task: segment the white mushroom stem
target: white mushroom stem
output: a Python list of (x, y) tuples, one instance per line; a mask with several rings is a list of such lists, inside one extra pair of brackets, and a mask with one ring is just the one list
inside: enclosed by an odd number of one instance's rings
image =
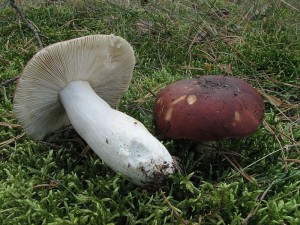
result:
[(164, 146), (145, 128), (143, 124), (131, 117), (119, 111), (113, 109), (102, 99), (97, 95), (87, 81), (72, 81), (59, 92), (59, 98), (65, 109), (69, 119), (74, 128), (100, 158), (110, 167), (114, 170), (122, 173), (130, 178), (135, 183), (141, 185), (148, 182), (154, 181), (157, 175), (162, 176), (166, 175), (174, 171), (174, 166), (172, 157)]

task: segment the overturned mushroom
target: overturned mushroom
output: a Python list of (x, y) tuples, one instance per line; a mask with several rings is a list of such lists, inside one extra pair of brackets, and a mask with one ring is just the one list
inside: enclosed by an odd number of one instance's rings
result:
[(38, 140), (43, 139), (46, 134), (55, 131), (65, 125), (71, 124), (78, 133), (104, 162), (114, 170), (122, 173), (127, 176), (135, 183), (140, 185), (151, 182), (159, 176), (163, 177), (174, 171), (173, 160), (166, 148), (138, 121), (131, 117), (112, 108), (117, 104), (121, 96), (129, 87), (135, 62), (133, 49), (127, 41), (120, 37), (112, 35), (92, 35), (50, 45), (37, 53), (28, 63), (23, 71), (15, 92), (14, 103), (15, 114), (27, 134)]
[(155, 121), (158, 132), (164, 136), (176, 139), (184, 138), (198, 141), (207, 142), (221, 140), (226, 138), (239, 137), (244, 137), (254, 133), (262, 121), (264, 113), (264, 103), (260, 94), (250, 85), (242, 80), (232, 77), (217, 75), (208, 75), (193, 79), (180, 80), (168, 86), (161, 91), (157, 98), (154, 110)]

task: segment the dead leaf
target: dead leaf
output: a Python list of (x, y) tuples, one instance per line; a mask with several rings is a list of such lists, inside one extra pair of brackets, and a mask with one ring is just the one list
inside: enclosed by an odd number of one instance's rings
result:
[(226, 73), (232, 75), (233, 74), (232, 71), (231, 64), (221, 64), (220, 63), (219, 68), (225, 72)]
[(209, 73), (212, 69), (212, 64), (208, 63), (204, 63), (205, 70), (206, 69)]
[(271, 104), (277, 107), (283, 105), (284, 103), (283, 101), (276, 97), (271, 95), (267, 95), (265, 92), (261, 91), (259, 91)]
[(277, 97), (268, 95), (267, 98), (270, 103), (275, 106), (281, 106), (283, 103), (283, 101), (282, 101), (278, 98)]
[(277, 107), (279, 107), (279, 106), (288, 110), (294, 109), (299, 107), (299, 104), (294, 104), (286, 102), (282, 100), (275, 96), (269, 95), (267, 95), (264, 91), (258, 90), (264, 98), (265, 98), (273, 105)]

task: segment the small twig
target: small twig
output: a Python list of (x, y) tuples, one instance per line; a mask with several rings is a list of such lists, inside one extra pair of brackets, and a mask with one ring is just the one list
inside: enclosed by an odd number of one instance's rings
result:
[(281, 153), (284, 163), (286, 173), (287, 171), (288, 173), (288, 165), (286, 161), (285, 160), (286, 158), (284, 153), (284, 149), (279, 139), (274, 130), (271, 126), (267, 121), (264, 121), (263, 123), (268, 131), (274, 136), (282, 150)]
[(80, 157), (82, 157), (86, 156), (87, 152), (91, 149), (89, 145), (86, 145), (82, 151), (80, 155)]
[[(300, 145), (300, 143), (298, 143), (296, 144), (283, 146), (283, 148), (280, 148), (264, 156), (248, 165), (243, 168), (243, 170), (249, 169), (249, 168), (265, 159), (268, 157), (269, 157), (283, 150), (284, 149), (286, 149), (286, 151), (291, 151), (292, 149), (292, 147), (297, 147), (297, 149)], [(231, 178), (236, 175), (235, 174), (229, 177), (230, 178)]]
[(222, 154), (225, 159), (241, 174), (245, 179), (252, 183), (253, 183), (253, 178), (244, 172), (243, 169), (238, 166), (227, 156), (225, 155), (227, 154)]
[(4, 122), (0, 122), (0, 126), (5, 127), (20, 128), (21, 126), (22, 125), (16, 124), (12, 124)]
[[(203, 146), (208, 147), (204, 150), (207, 151), (212, 151), (216, 153), (221, 154), (236, 156), (244, 159), (246, 159), (248, 158), (239, 153), (234, 151), (233, 149), (233, 151), (225, 149), (223, 149), (219, 147), (218, 147), (214, 144), (210, 143), (212, 144), (203, 143), (199, 143), (196, 145), (196, 149), (201, 146)], [(197, 151), (199, 151), (198, 149)]]
[(47, 185), (46, 183), (44, 184), (35, 185), (33, 188), (35, 189), (40, 188), (52, 189), (58, 187), (60, 183), (54, 180), (51, 180)]
[(160, 191), (162, 194), (162, 196), (164, 200), (171, 209), (174, 214), (175, 218), (181, 222), (183, 223), (180, 223), (186, 225), (189, 224), (188, 221), (184, 220), (179, 214), (177, 209), (173, 206), (167, 198), (162, 191), (161, 189)]
[(156, 94), (151, 90), (147, 87), (145, 86), (143, 86), (144, 89), (149, 92), (152, 96), (156, 98), (157, 96), (157, 94)]
[[(266, 158), (271, 156), (283, 150), (284, 149), (286, 149), (286, 151), (292, 151), (292, 147), (298, 148), (300, 145), (300, 143), (296, 143), (298, 144), (288, 145), (283, 146), (283, 148), (280, 148), (266, 155), (265, 155), (259, 159), (244, 167), (243, 168), (244, 171), (248, 169), (254, 165), (266, 159)], [(236, 173), (232, 175), (228, 178), (230, 179), (238, 174), (239, 173)]]
[(11, 83), (19, 79), (19, 76), (3, 81), (0, 85), (0, 87), (5, 87), (9, 85)]
[(2, 85), (2, 89), (4, 100), (7, 101), (8, 101), (8, 99), (5, 87), (3, 86)]
[(298, 12), (300, 12), (300, 10), (287, 2), (283, 0), (281, 0), (282, 2), (294, 10)]
[(61, 134), (67, 131), (73, 130), (73, 127), (70, 125), (66, 125), (68, 126), (65, 126), (58, 130), (50, 133), (45, 137), (45, 141), (46, 139), (48, 143), (48, 141), (52, 142), (50, 141), (56, 138), (55, 137), (58, 135), (62, 135)]
[(136, 108), (146, 117), (151, 117), (144, 111), (147, 110), (143, 108), (138, 105), (136, 105)]
[(59, 149), (63, 148), (63, 146), (57, 145), (56, 144), (45, 141), (40, 141), (38, 142), (44, 145), (46, 145), (54, 149)]
[(33, 23), (33, 22), (27, 19), (22, 9), (19, 7), (15, 1), (16, 0), (9, 0), (9, 1), (11, 5), (16, 11), (20, 17), (20, 18), (31, 30), (34, 34), (38, 43), (39, 50), (43, 48), (43, 45), (38, 31), (36, 27)]
[(270, 186), (266, 189), (259, 199), (259, 203), (258, 204), (255, 208), (251, 210), (247, 216), (242, 222), (241, 224), (243, 225), (247, 225), (250, 218), (255, 215), (261, 205), (261, 203), (271, 188), (275, 182), (276, 181), (273, 181)]
[(283, 160), (286, 162), (289, 162), (300, 163), (300, 159), (291, 159), (287, 158)]
[(89, 150), (90, 152), (91, 149), (89, 145), (86, 145), (82, 151), (78, 158), (75, 162), (75, 164), (77, 164), (85, 157)]
[(5, 141), (0, 143), (0, 147), (2, 147), (10, 144), (16, 141), (21, 138), (26, 134), (24, 133), (21, 134), (15, 137), (9, 139)]

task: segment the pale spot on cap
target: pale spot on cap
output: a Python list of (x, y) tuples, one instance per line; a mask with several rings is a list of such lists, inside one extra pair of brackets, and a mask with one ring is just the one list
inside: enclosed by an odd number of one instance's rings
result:
[(238, 111), (235, 111), (234, 116), (235, 120), (238, 121), (240, 120), (240, 115)]
[(177, 98), (177, 99), (172, 102), (172, 105), (176, 104), (185, 99), (186, 97), (186, 95), (184, 95)]
[(187, 97), (187, 101), (189, 105), (190, 105), (194, 104), (197, 100), (197, 96), (195, 95), (190, 95)]
[(166, 111), (165, 119), (166, 121), (170, 121), (172, 116), (173, 108), (169, 108), (167, 112)]
[(162, 100), (163, 101), (161, 96), (157, 101), (157, 103), (162, 104)]

